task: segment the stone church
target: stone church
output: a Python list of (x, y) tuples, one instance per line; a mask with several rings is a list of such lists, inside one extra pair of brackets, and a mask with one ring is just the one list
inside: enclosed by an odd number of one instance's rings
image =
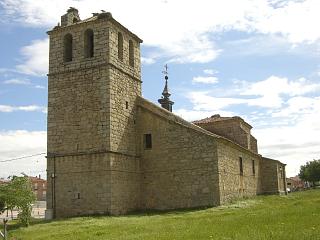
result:
[(124, 214), (135, 211), (154, 210), (163, 210), (217, 206), (233, 199), (260, 194), (274, 194), (285, 193), (285, 165), (278, 161), (262, 157), (258, 152), (257, 141), (250, 133), (252, 127), (240, 117), (223, 117), (216, 115), (190, 123), (171, 112), (173, 103), (170, 99), (167, 81), (158, 105), (143, 98), (141, 92), (141, 64), (140, 49), (141, 39), (114, 19), (109, 12), (94, 13), (92, 17), (81, 21), (77, 9), (71, 8), (61, 18), (61, 23), (48, 32), (50, 39), (48, 86), (47, 176), (48, 184), (46, 217), (51, 218), (98, 214)]

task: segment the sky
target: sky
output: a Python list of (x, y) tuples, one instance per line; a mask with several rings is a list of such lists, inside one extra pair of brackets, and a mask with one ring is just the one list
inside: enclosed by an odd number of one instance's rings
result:
[[(169, 86), (174, 103), (173, 112), (190, 121), (204, 118), (217, 114), (224, 116), (240, 116), (253, 126), (252, 133), (258, 140), (259, 153), (267, 157), (279, 160), (287, 164), (287, 176), (294, 176), (299, 172), (300, 166), (309, 161), (320, 158), (320, 103), (320, 0), (138, 0), (0, 0), (0, 51), (0, 177), (23, 173), (45, 177), (46, 163), (45, 155), (46, 149), (47, 88), (48, 56), (48, 37), (46, 32), (58, 24), (60, 18), (70, 6), (78, 8), (81, 19), (85, 19), (102, 10), (111, 12), (114, 18), (144, 40), (141, 46), (142, 64), (143, 96), (156, 104), (164, 87), (163, 66), (168, 63)], [(18, 157), (37, 155), (29, 158), (16, 159)]]

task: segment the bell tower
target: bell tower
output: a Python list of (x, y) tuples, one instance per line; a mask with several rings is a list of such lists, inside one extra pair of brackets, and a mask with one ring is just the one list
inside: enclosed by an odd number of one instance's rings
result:
[(109, 12), (94, 13), (92, 17), (81, 20), (77, 9), (70, 7), (66, 14), (61, 17), (61, 24), (48, 31), (50, 41), (48, 87), (48, 119), (47, 142), (47, 177), (48, 181), (47, 202), (47, 217), (66, 217), (93, 214), (114, 214), (123, 213), (137, 208), (138, 202), (138, 178), (139, 166), (135, 143), (135, 123), (136, 115), (135, 104), (137, 96), (141, 96), (141, 79), (140, 46), (142, 40), (114, 19)]

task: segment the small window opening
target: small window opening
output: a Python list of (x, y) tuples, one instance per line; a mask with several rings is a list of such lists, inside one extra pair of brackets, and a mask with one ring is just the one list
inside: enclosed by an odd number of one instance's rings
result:
[(126, 101), (126, 109), (130, 108), (129, 107), (128, 105), (128, 101)]
[(72, 61), (73, 49), (73, 39), (71, 34), (69, 33), (64, 36), (64, 62), (68, 62)]
[(129, 40), (129, 62), (130, 66), (134, 67), (134, 48), (132, 40)]
[(80, 199), (80, 193), (77, 193), (77, 199)]
[(118, 36), (118, 59), (122, 61), (123, 61), (123, 37), (121, 33), (119, 31)]
[(152, 135), (150, 134), (144, 134), (144, 141), (145, 149), (151, 149), (152, 147)]
[(242, 157), (239, 157), (239, 161), (240, 171), (240, 175), (243, 175), (243, 161)]
[(252, 172), (254, 176), (255, 174), (255, 162), (256, 161), (252, 160)]
[(84, 54), (85, 58), (90, 58), (94, 56), (94, 34), (92, 29), (87, 29), (84, 34)]

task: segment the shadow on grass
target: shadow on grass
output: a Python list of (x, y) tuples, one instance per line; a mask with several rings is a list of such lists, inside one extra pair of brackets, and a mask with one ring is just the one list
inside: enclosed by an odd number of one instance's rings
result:
[[(123, 215), (110, 215), (106, 214), (80, 215), (72, 217), (58, 218), (50, 220), (42, 219), (38, 219), (32, 218), (29, 225), (30, 226), (45, 224), (52, 223), (56, 223), (68, 220), (83, 218), (91, 219), (93, 218), (97, 219), (112, 218), (133, 218), (151, 216), (160, 216), (160, 215), (164, 216), (179, 215), (193, 213), (210, 209), (215, 210), (221, 210), (233, 208), (243, 208), (240, 206), (244, 202), (252, 198), (244, 198), (235, 199), (229, 202), (224, 205), (218, 206), (205, 206), (189, 208), (183, 208), (164, 210), (152, 209), (132, 211)], [(24, 228), (27, 227), (23, 225), (16, 220), (13, 220), (8, 226), (8, 231), (16, 230), (20, 228)]]
[[(32, 219), (30, 222), (30, 226), (52, 223), (58, 223), (64, 221), (72, 220), (91, 219), (126, 218), (137, 218), (149, 216), (165, 216), (180, 215), (194, 213), (207, 210), (220, 212), (221, 211), (228, 210), (241, 209), (251, 207), (259, 204), (265, 201), (266, 202), (269, 200), (279, 199), (279, 197), (283, 198), (287, 198), (289, 201), (294, 199), (297, 201), (300, 196), (293, 193), (288, 194), (290, 195), (281, 195), (283, 196), (275, 195), (270, 195), (266, 196), (264, 195), (249, 197), (245, 197), (234, 199), (221, 206), (206, 206), (190, 208), (185, 208), (165, 210), (161, 210), (153, 209), (134, 211), (130, 212), (125, 215), (121, 215), (117, 216), (104, 214), (104, 215), (99, 214), (93, 215), (82, 215), (66, 218), (57, 218), (52, 220), (38, 219)], [(8, 226), (8, 231), (26, 227), (16, 221), (12, 221)], [(309, 190), (305, 192), (319, 191), (319, 189), (314, 190)], [(294, 202), (291, 203), (294, 204)]]

